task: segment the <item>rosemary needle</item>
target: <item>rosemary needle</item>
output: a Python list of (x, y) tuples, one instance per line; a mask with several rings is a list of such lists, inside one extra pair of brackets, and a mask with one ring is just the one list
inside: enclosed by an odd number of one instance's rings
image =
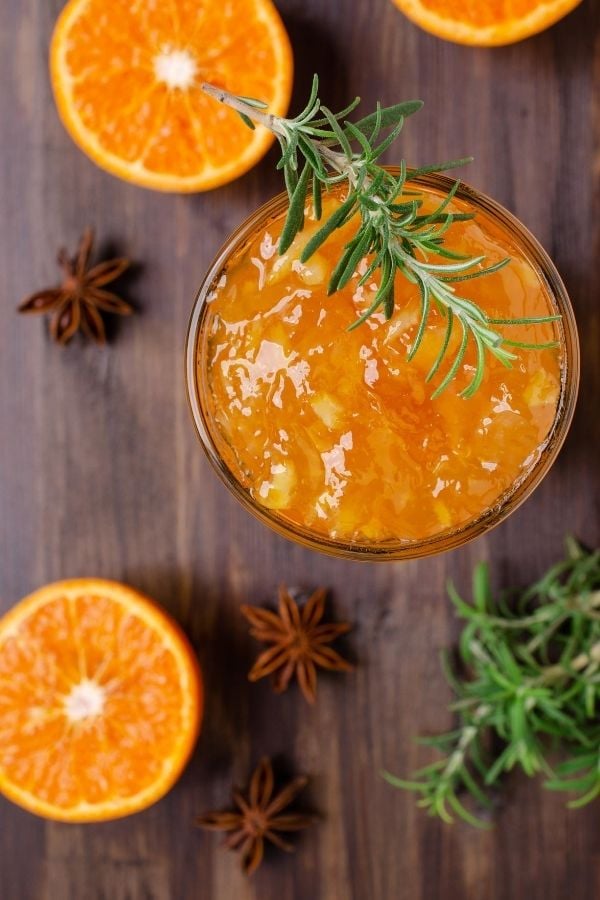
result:
[(494, 323), (475, 302), (458, 294), (454, 285), (498, 271), (510, 262), (508, 258), (486, 267), (484, 258), (458, 254), (448, 249), (444, 240), (454, 221), (473, 217), (449, 212), (449, 204), (458, 189), (458, 180), (434, 212), (423, 214), (421, 196), (408, 193), (405, 186), (420, 175), (450, 170), (471, 161), (469, 157), (409, 171), (403, 159), (397, 178), (377, 162), (399, 136), (406, 118), (421, 109), (422, 101), (408, 101), (384, 108), (378, 103), (374, 112), (352, 123), (347, 118), (359, 105), (359, 97), (337, 114), (322, 105), (318, 97), (319, 83), (315, 74), (308, 103), (298, 117), (286, 118), (270, 114), (261, 100), (235, 95), (205, 82), (201, 87), (208, 95), (236, 110), (248, 126), (254, 129), (256, 121), (274, 133), (282, 151), (277, 168), (282, 170), (289, 199), (289, 208), (279, 242), (279, 253), (284, 253), (302, 229), (309, 189), (316, 220), (322, 219), (322, 192), (343, 183), (347, 197), (308, 241), (300, 257), (305, 263), (330, 235), (358, 213), (361, 225), (346, 247), (331, 276), (328, 288), (330, 295), (348, 284), (365, 256), (371, 260), (359, 283), (363, 284), (379, 272), (379, 286), (368, 309), (348, 327), (352, 330), (381, 309), (389, 320), (395, 311), (394, 280), (397, 271), (412, 283), (420, 295), (420, 320), (409, 355), (409, 361), (419, 351), (431, 313), (435, 310), (446, 320), (446, 336), (426, 379), (433, 380), (450, 354), (450, 335), (456, 326), (461, 336), (459, 347), (431, 396), (438, 396), (449, 386), (461, 368), (469, 343), (475, 347), (475, 370), (471, 381), (460, 394), (470, 398), (482, 383), (488, 353), (508, 368), (516, 357), (514, 350), (558, 345), (554, 342), (540, 346), (506, 339), (496, 325), (547, 323), (561, 317), (557, 316)]

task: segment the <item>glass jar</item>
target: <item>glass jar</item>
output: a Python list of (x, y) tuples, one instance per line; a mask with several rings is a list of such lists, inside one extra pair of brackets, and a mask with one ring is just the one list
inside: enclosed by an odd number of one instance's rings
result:
[[(224, 460), (215, 437), (217, 426), (211, 418), (207, 401), (207, 317), (208, 299), (229, 261), (238, 254), (257, 233), (286, 212), (288, 200), (283, 192), (258, 209), (229, 237), (212, 264), (196, 296), (188, 330), (186, 350), (186, 376), (188, 397), (197, 433), (209, 460), (223, 482), (246, 509), (279, 534), (304, 546), (335, 556), (368, 561), (413, 559), (457, 548), (499, 524), (525, 501), (549, 471), (566, 437), (575, 408), (579, 379), (579, 346), (574, 313), (565, 288), (551, 260), (537, 241), (515, 217), (490, 198), (463, 183), (456, 194), (457, 199), (467, 202), (474, 211), (483, 211), (519, 245), (521, 251), (545, 282), (550, 300), (562, 318), (558, 325), (562, 349), (560, 394), (552, 427), (538, 458), (524, 476), (517, 480), (492, 506), (470, 521), (419, 541), (388, 540), (374, 543), (348, 541), (330, 537), (286, 519), (282, 513), (261, 505), (238, 480)], [(411, 183), (430, 190), (448, 192), (454, 181), (443, 175), (435, 174), (420, 177)]]

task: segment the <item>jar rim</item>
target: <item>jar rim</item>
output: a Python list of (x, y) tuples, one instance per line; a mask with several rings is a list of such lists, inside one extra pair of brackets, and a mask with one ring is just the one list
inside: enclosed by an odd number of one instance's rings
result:
[[(284, 212), (288, 203), (287, 193), (282, 192), (259, 207), (234, 230), (219, 250), (197, 292), (191, 314), (186, 338), (185, 367), (188, 400), (197, 435), (208, 458), (221, 480), (242, 505), (258, 519), (282, 536), (311, 549), (333, 556), (366, 561), (414, 559), (454, 549), (489, 531), (503, 521), (528, 498), (550, 470), (565, 440), (574, 414), (579, 384), (580, 354), (575, 315), (566, 289), (554, 264), (542, 246), (520, 220), (490, 197), (462, 181), (455, 196), (484, 212), (511, 234), (526, 257), (543, 278), (549, 294), (561, 316), (560, 326), (563, 351), (561, 363), (561, 392), (553, 423), (537, 460), (532, 467), (479, 516), (451, 529), (418, 541), (393, 540), (376, 543), (345, 541), (319, 533), (287, 519), (256, 501), (228, 467), (213, 438), (203, 407), (198, 364), (209, 296), (227, 264), (248, 242), (258, 229)], [(415, 177), (414, 183), (428, 189), (449, 191), (455, 181), (444, 174), (434, 173)], [(393, 173), (399, 173), (398, 167), (387, 167)]]

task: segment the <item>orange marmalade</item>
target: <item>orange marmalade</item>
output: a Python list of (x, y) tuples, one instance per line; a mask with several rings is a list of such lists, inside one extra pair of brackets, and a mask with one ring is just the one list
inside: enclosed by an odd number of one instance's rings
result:
[[(412, 361), (406, 361), (420, 318), (419, 290), (398, 272), (395, 283), (395, 313), (389, 321), (378, 312), (350, 333), (346, 328), (370, 305), (377, 283), (357, 285), (369, 262), (364, 260), (348, 286), (328, 297), (328, 278), (359, 222), (355, 219), (333, 234), (305, 265), (299, 259), (302, 248), (318, 227), (308, 207), (305, 226), (285, 255), (276, 252), (284, 216), (271, 218), (230, 258), (207, 299), (204, 349), (198, 356), (198, 377), (206, 387), (208, 427), (222, 460), (253, 499), (289, 524), (338, 541), (363, 543), (416, 542), (460, 528), (495, 507), (525, 478), (540, 456), (554, 423), (561, 392), (562, 348), (522, 350), (509, 370), (487, 353), (484, 379), (472, 398), (458, 396), (474, 376), (474, 351), (470, 346), (458, 376), (438, 398), (430, 397), (451, 363), (461, 337), (455, 324), (445, 362), (431, 383), (425, 380), (444, 339), (447, 323), (437, 311), (431, 312), (423, 341)], [(557, 312), (545, 282), (514, 236), (488, 213), (478, 210), (475, 220), (453, 222), (444, 244), (453, 251), (486, 258), (484, 267), (510, 256), (512, 262), (499, 272), (456, 284), (457, 294), (474, 300), (491, 318), (509, 319), (552, 315)], [(560, 322), (498, 327), (508, 338), (537, 344), (562, 340)], [(424, 212), (433, 209), (444, 195), (423, 186)], [(340, 201), (330, 195), (324, 202), (322, 223)], [(454, 199), (449, 211), (471, 212), (468, 201)]]

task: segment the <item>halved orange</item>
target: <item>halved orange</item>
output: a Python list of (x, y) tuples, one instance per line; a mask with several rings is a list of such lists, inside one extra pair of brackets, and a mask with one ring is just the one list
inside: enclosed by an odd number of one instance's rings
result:
[(271, 0), (158, 0), (69, 0), (55, 26), (50, 49), (51, 80), (60, 117), (73, 139), (99, 166), (128, 181), (154, 189), (178, 192), (202, 191), (219, 186), (243, 174), (261, 158), (274, 138), (263, 126), (250, 130), (232, 110), (225, 108), (201, 92), (200, 84), (205, 80), (232, 92), (265, 100), (274, 114), (285, 115), (290, 100), (293, 64), (288, 35)]
[(424, 29), (441, 38), (458, 43), (480, 46), (488, 46), (509, 44), (529, 37), (549, 27), (575, 8), (582, 0), (393, 0), (406, 16)]
[(123, 584), (99, 579), (80, 579), (49, 584), (27, 597), (0, 619), (0, 791), (17, 804), (38, 815), (57, 820), (79, 822), (117, 818), (140, 810), (160, 799), (177, 780), (196, 742), (202, 711), (201, 679), (195, 655), (179, 627), (149, 599)]

